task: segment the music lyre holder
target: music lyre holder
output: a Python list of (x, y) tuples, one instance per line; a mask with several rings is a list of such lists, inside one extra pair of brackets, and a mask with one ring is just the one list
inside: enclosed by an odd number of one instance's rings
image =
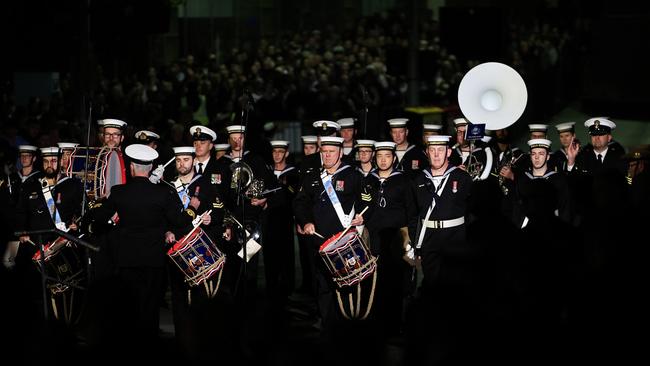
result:
[(77, 284), (71, 283), (67, 281), (49, 276), (45, 273), (45, 252), (42, 237), (43, 234), (47, 234), (54, 233), (86, 248), (93, 251), (98, 252), (101, 248), (90, 244), (85, 241), (57, 228), (51, 229), (14, 232), (15, 237), (37, 235), (39, 244), (37, 246), (41, 256), (41, 260), (38, 261), (41, 275), (41, 279), (43, 303), (43, 314), (46, 321), (49, 319), (49, 315), (47, 299), (47, 282), (48, 280), (83, 290), (86, 289)]

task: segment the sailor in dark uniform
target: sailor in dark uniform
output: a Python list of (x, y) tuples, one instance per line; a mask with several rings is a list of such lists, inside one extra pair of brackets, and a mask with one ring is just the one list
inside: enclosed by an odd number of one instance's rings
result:
[(395, 155), (395, 143), (386, 141), (374, 143), (376, 168), (367, 177), (366, 182), (371, 186), (375, 196), (372, 219), (367, 221), (367, 225), (370, 235), (369, 241), (372, 252), (379, 257), (378, 262), (378, 279), (376, 301), (376, 312), (383, 336), (394, 336), (399, 334), (401, 327), (403, 301), (408, 290), (407, 286), (411, 279), (412, 267), (405, 260), (405, 254), (410, 242), (408, 234), (408, 223), (409, 217), (417, 215), (414, 203), (414, 193), (410, 179), (400, 171), (394, 169)]
[[(61, 150), (57, 147), (41, 148), (41, 154), (43, 158), (44, 177), (37, 180), (30, 180), (23, 183), (16, 209), (17, 231), (43, 230), (56, 228), (63, 231), (77, 231), (77, 220), (81, 215), (83, 195), (84, 194), (81, 182), (77, 178), (59, 177), (59, 160), (61, 156)], [(55, 233), (49, 233), (40, 236), (41, 243), (38, 236), (23, 235), (19, 238), (21, 243), (16, 260), (16, 269), (22, 274), (19, 279), (26, 281), (24, 289), (28, 293), (33, 290), (37, 290), (31, 295), (36, 295), (31, 299), (42, 305), (40, 294), (40, 276), (32, 262), (32, 258), (38, 249), (30, 243), (39, 245), (53, 242), (59, 236)], [(71, 257), (68, 266), (77, 268), (67, 268), (65, 272), (59, 277), (72, 278), (73, 271), (84, 271), (85, 267), (81, 259), (76, 263)], [(77, 258), (82, 258), (81, 248), (74, 248)], [(55, 316), (63, 318), (63, 314), (57, 313), (55, 309), (51, 309)], [(49, 286), (62, 285), (54, 282), (48, 282)], [(83, 278), (75, 278), (80, 282)], [(40, 315), (37, 311), (34, 315)], [(62, 270), (63, 266), (57, 269)]]
[(336, 121), (336, 122), (340, 127), (340, 135), (344, 140), (343, 144), (344, 156), (343, 160), (350, 164), (354, 163), (358, 158), (356, 148), (356, 139), (357, 129), (355, 125), (356, 119), (354, 118), (343, 118)]
[(397, 169), (402, 171), (412, 178), (416, 176), (418, 171), (424, 168), (428, 163), (421, 151), (416, 145), (409, 144), (408, 140), (409, 130), (407, 125), (409, 120), (406, 118), (394, 118), (388, 120), (392, 141), (396, 143), (396, 154), (398, 159), (397, 164)]
[(295, 284), (294, 241), (294, 224), (292, 202), (299, 189), (299, 177), (297, 168), (287, 163), (287, 158), (289, 154), (289, 142), (282, 140), (274, 140), (270, 141), (272, 148), (272, 157), (274, 164), (274, 175), (281, 189), (275, 193), (277, 203), (268, 209), (268, 219), (265, 232), (265, 245), (263, 249), (267, 292), (274, 305), (285, 305), (287, 298), (292, 292)]
[[(314, 240), (314, 253), (317, 257), (317, 250), (326, 240), (334, 235), (342, 232), (346, 227), (363, 225), (365, 216), (372, 215), (368, 212), (362, 217), (359, 213), (372, 203), (372, 195), (363, 191), (363, 178), (361, 174), (349, 165), (341, 161), (343, 156), (342, 145), (343, 139), (339, 137), (331, 137), (323, 136), (321, 140), (320, 154), (323, 160), (322, 171), (314, 171), (303, 179), (301, 187), (294, 201), (294, 209), (297, 223), (301, 225), (306, 235), (318, 235)], [(315, 258), (316, 269), (318, 307), (322, 322), (321, 335), (323, 339), (325, 350), (329, 346), (333, 346), (337, 338), (336, 332), (341, 332), (347, 329), (343, 324), (343, 318), (336, 305), (333, 279), (321, 258)], [(350, 356), (346, 353), (343, 358)]]
[(492, 150), (486, 143), (479, 141), (472, 143), (465, 139), (466, 131), (469, 122), (464, 118), (456, 118), (454, 122), (456, 130), (456, 143), (452, 148), (452, 153), (449, 159), (449, 163), (462, 169), (467, 171), (475, 181), (488, 179), (492, 170), (493, 162)]
[[(21, 167), (16, 173), (18, 180), (14, 179), (11, 181), (17, 181), (17, 183), (21, 184), (31, 180), (41, 179), (42, 173), (35, 165), (38, 159), (38, 149), (36, 146), (28, 145), (20, 145), (18, 148)], [(21, 186), (15, 186), (13, 190), (14, 194), (18, 194)]]
[(409, 323), (409, 338), (408, 345), (413, 348), (406, 351), (411, 358), (426, 364), (435, 364), (448, 357), (452, 349), (458, 347), (458, 335), (466, 332), (464, 325), (462, 332), (458, 332), (458, 324), (471, 313), (467, 312), (468, 303), (464, 290), (462, 267), (459, 263), (467, 246), (466, 229), (466, 219), (469, 195), (472, 187), (472, 179), (467, 172), (449, 163), (452, 151), (449, 147), (450, 136), (429, 136), (428, 143), (430, 168), (423, 171), (413, 180), (418, 214), (409, 218), (409, 237), (413, 239), (412, 249), (408, 256), (420, 258), (423, 277), (416, 309)]
[(200, 203), (197, 198), (191, 201), (187, 211), (183, 211), (181, 203), (176, 194), (166, 186), (152, 184), (149, 180), (152, 163), (158, 156), (157, 152), (148, 146), (134, 143), (126, 148), (125, 152), (130, 158), (130, 170), (133, 178), (125, 184), (114, 186), (110, 195), (105, 201), (97, 203), (93, 209), (88, 212), (89, 220), (104, 222), (108, 220), (117, 212), (120, 221), (116, 228), (118, 240), (109, 243), (115, 246), (118, 288), (117, 299), (119, 303), (115, 311), (123, 310), (120, 327), (122, 339), (110, 339), (120, 347), (124, 347), (136, 357), (143, 357), (153, 351), (159, 329), (160, 290), (165, 274), (166, 252), (165, 243), (170, 244), (192, 229), (192, 220)]
[(356, 141), (355, 148), (359, 157), (357, 161), (352, 164), (365, 178), (374, 167), (374, 146), (375, 140), (369, 140), (363, 139)]
[[(176, 338), (188, 357), (197, 359), (206, 356), (205, 351), (208, 346), (208, 340), (213, 341), (211, 338), (213, 329), (223, 323), (216, 318), (219, 312), (213, 299), (219, 290), (216, 286), (219, 282), (219, 273), (207, 280), (209, 292), (204, 286), (190, 287), (186, 281), (185, 273), (179, 270), (176, 263), (171, 260), (167, 260), (167, 268), (170, 281), (172, 305)], [(197, 197), (200, 203), (196, 210), (199, 215), (211, 211), (207, 221), (203, 220), (200, 225), (202, 230), (216, 245), (221, 238), (224, 213), (224, 205), (218, 196), (215, 187), (201, 175), (194, 172), (194, 147), (188, 146), (174, 147), (176, 171), (178, 175), (171, 183), (174, 187), (174, 192), (178, 197), (184, 211), (189, 208), (192, 198)], [(196, 220), (193, 210), (185, 211)]]
[(61, 174), (67, 176), (71, 176), (72, 174), (70, 167), (70, 165), (72, 162), (72, 156), (73, 152), (77, 149), (79, 145), (78, 143), (64, 142), (60, 142), (56, 144), (58, 145), (62, 152), (61, 162), (61, 166), (60, 170)]
[(525, 206), (514, 210), (516, 216), (513, 222), (520, 228), (526, 227), (530, 215), (535, 215), (536, 213), (526, 212), (526, 208), (527, 196), (532, 194), (531, 189), (531, 181), (538, 179), (544, 179), (551, 183), (555, 191), (555, 196), (558, 200), (555, 204), (555, 215), (565, 222), (571, 224), (573, 218), (572, 203), (566, 176), (562, 173), (549, 168), (548, 163), (550, 156), (550, 151), (551, 141), (547, 139), (532, 139), (527, 142), (530, 148), (531, 170), (519, 173), (515, 180), (516, 204)]
[(551, 162), (550, 166), (554, 167), (556, 171), (564, 172), (568, 171), (567, 163), (569, 146), (574, 142), (577, 142), (575, 136), (575, 127), (574, 129), (575, 122), (567, 122), (558, 124), (555, 126), (559, 136), (560, 144), (560, 148), (552, 153), (550, 160)]

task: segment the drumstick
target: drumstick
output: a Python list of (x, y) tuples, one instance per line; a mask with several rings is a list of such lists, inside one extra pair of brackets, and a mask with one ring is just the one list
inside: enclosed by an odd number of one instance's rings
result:
[[(345, 229), (338, 237), (336, 241), (338, 241), (352, 226), (353, 225), (348, 225)], [(369, 207), (370, 206), (366, 206), (359, 215), (362, 216), (364, 216), (363, 215)]]
[(325, 239), (323, 236), (315, 231), (314, 231), (313, 235), (315, 235), (322, 239)]
[(167, 163), (163, 165), (163, 169), (165, 168), (177, 158), (174, 157), (170, 159)]

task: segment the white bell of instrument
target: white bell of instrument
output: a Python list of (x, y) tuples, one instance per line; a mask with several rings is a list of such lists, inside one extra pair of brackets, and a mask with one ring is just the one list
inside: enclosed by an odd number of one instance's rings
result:
[(520, 118), (524, 111), (527, 103), (527, 89), (523, 78), (511, 67), (501, 63), (493, 62), (488, 62), (477, 65), (466, 73), (460, 83), (458, 91), (458, 101), (462, 114), (473, 124), (486, 124), (486, 129), (493, 130), (503, 129), (513, 124)]

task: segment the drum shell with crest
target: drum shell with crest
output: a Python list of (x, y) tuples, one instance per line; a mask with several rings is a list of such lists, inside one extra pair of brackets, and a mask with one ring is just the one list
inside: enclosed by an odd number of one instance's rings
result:
[(48, 287), (53, 294), (61, 293), (71, 289), (70, 285), (76, 285), (85, 280), (86, 276), (84, 261), (84, 257), (80, 248), (73, 243), (62, 237), (60, 237), (55, 240), (45, 245), (43, 249), (44, 259), (42, 259), (40, 250), (33, 255), (32, 260), (39, 269), (44, 268), (44, 274), (49, 277), (48, 282)]
[(352, 228), (346, 232), (337, 233), (320, 246), (319, 252), (335, 283), (340, 287), (345, 287), (355, 285), (374, 273), (376, 269), (376, 259), (370, 251), (363, 236), (359, 234), (355, 228)]

